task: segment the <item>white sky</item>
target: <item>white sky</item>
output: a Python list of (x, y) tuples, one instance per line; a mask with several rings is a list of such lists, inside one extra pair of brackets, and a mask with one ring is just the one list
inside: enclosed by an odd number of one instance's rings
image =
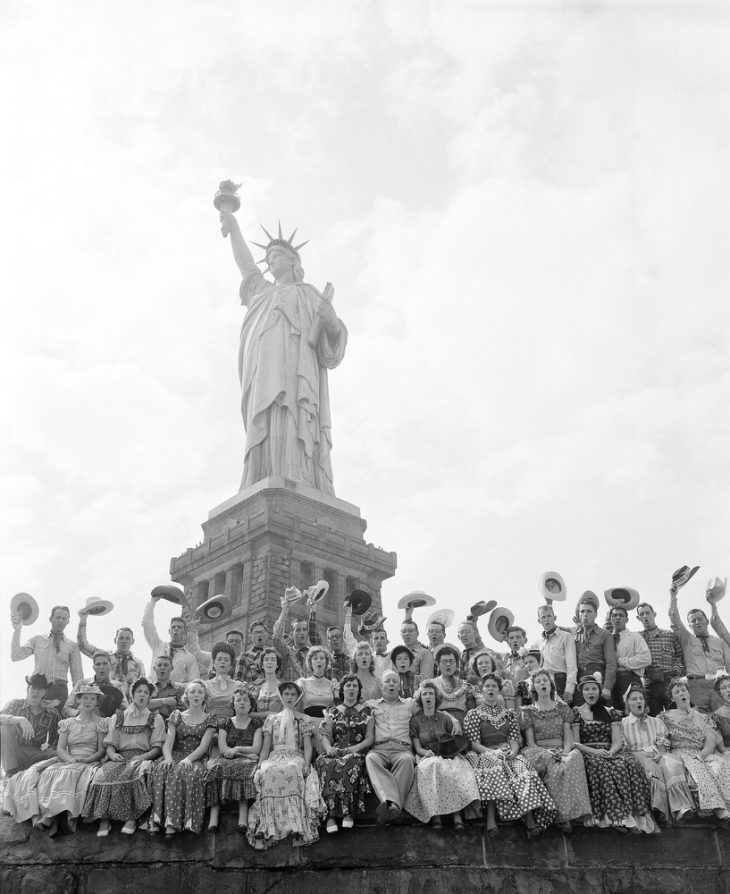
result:
[(631, 584), (665, 613), (668, 576), (681, 563), (703, 566), (681, 597), (686, 607), (702, 600), (706, 578), (728, 572), (728, 486), (730, 375), (728, 367), (730, 10), (724, 2), (324, 2), (10, 2), (0, 7), (0, 71), (3, 323), (0, 350), (3, 377), (2, 698), (21, 693), (33, 662), (10, 665), (7, 603), (21, 589), (38, 598), (44, 619), (26, 632), (45, 633), (50, 605), (66, 602), (74, 613), (91, 594), (115, 601), (115, 612), (89, 624), (95, 643), (110, 646), (114, 627), (131, 622), (147, 662), (139, 618), (151, 587), (168, 579), (169, 559), (203, 539), (200, 527), (210, 508), (236, 493), (241, 472), (243, 439), (236, 368), (239, 277), (211, 204), (218, 182), (228, 176), (243, 181), (240, 221), (245, 237), (262, 242), (258, 223), (298, 230), (308, 282), (335, 284), (335, 307), (351, 331), (347, 355), (331, 378), (336, 493), (361, 507), (372, 543), (398, 551), (399, 573), (383, 588), (392, 639), (400, 619), (394, 602), (412, 588), (426, 589), (461, 615), (480, 597), (508, 604), (535, 637), (538, 575), (550, 567), (566, 576), (570, 596), (559, 620), (567, 621), (581, 590)]

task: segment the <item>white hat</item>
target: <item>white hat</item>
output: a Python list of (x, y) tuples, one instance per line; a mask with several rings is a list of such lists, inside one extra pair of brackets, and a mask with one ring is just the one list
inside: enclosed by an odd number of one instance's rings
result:
[(27, 626), (31, 625), (38, 619), (39, 613), (39, 606), (35, 599), (29, 594), (22, 592), (14, 595), (11, 600), (10, 605), (10, 609), (11, 615), (16, 615), (20, 618), (22, 625)]

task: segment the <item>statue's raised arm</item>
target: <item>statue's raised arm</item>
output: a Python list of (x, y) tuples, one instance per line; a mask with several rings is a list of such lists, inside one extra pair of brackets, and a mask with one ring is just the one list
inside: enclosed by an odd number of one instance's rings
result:
[(295, 231), (285, 239), (280, 224), (276, 238), (266, 230), (267, 244), (253, 243), (264, 251), (263, 262), (274, 279), (273, 283), (262, 276), (233, 214), (241, 206), (236, 184), (224, 180), (213, 202), (219, 210), (223, 237), (230, 236), (234, 258), (243, 278), (239, 291), (241, 303), (248, 308), (242, 326), (239, 350), (239, 373), (242, 390), (242, 409), (246, 438), (242, 489), (268, 477), (283, 477), (334, 495), (330, 457), (331, 431), (327, 370), (336, 367), (343, 358), (347, 341), (347, 330), (333, 308), (334, 289), (329, 282), (321, 292), (305, 282), (299, 251), (305, 243), (294, 244)]

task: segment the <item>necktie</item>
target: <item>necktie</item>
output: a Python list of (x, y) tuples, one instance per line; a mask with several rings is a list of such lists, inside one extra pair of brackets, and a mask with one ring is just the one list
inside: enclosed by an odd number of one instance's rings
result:
[(698, 635), (698, 639), (701, 641), (704, 653), (709, 653), (709, 635)]
[(620, 634), (618, 633), (614, 633), (612, 634), (616, 647), (618, 647), (620, 640)]
[(128, 654), (123, 654), (117, 653), (118, 662), (118, 666), (121, 670), (121, 673), (124, 678), (126, 678), (128, 671)]

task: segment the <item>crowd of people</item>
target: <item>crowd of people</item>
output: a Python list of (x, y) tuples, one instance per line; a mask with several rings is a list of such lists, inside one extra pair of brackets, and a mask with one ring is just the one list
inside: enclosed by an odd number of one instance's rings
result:
[[(554, 572), (545, 581), (545, 602), (536, 612), (543, 635), (533, 646), (507, 609), (492, 615), (490, 634), (507, 652), (486, 647), (478, 625), (487, 604), (478, 602), (456, 629), (459, 646), (446, 641), (454, 612), (437, 610), (429, 617), (424, 645), (410, 603), (400, 630), (402, 642), (391, 648), (379, 615), (353, 629), (352, 600), (346, 607), (344, 625), (328, 625), (321, 640), (313, 601), (306, 620), (292, 616), (287, 594), (270, 636), (265, 624), (251, 624), (247, 636), (234, 628), (207, 653), (187, 617), (173, 617), (167, 641), (160, 639), (154, 623), (155, 595), (146, 606), (142, 626), (155, 659), (149, 675), (134, 651), (134, 630), (120, 627), (111, 649), (96, 648), (85, 635), (94, 600), (81, 611), (77, 643), (64, 635), (71, 613), (63, 605), (52, 608), (50, 633), (19, 644), (23, 618), (13, 613), (12, 660), (35, 659), (25, 695), (8, 702), (0, 716), (5, 811), (19, 823), (28, 821), (51, 836), (96, 821), (98, 837), (108, 836), (114, 822), (129, 836), (139, 828), (171, 837), (183, 831), (216, 833), (222, 810), (235, 812), (239, 831), (253, 848), (262, 849), (289, 837), (297, 847), (354, 827), (374, 795), (377, 823), (484, 824), (489, 835), (499, 835), (500, 822), (523, 822), (527, 838), (536, 838), (554, 823), (567, 834), (577, 825), (648, 834), (702, 814), (730, 823), (730, 635), (717, 612), (725, 584), (717, 579), (706, 590), (708, 608), (690, 608), (684, 627), (676, 596), (694, 572), (684, 567), (673, 575), (669, 601), (670, 631), (657, 627), (655, 608), (630, 590), (607, 592), (609, 612), (603, 626), (598, 626), (599, 598), (588, 590), (579, 599), (572, 625), (559, 626), (554, 604), (565, 599), (564, 581)], [(91, 657), (94, 674), (84, 678), (80, 654)], [(629, 614), (635, 609), (640, 631), (628, 630)]]

